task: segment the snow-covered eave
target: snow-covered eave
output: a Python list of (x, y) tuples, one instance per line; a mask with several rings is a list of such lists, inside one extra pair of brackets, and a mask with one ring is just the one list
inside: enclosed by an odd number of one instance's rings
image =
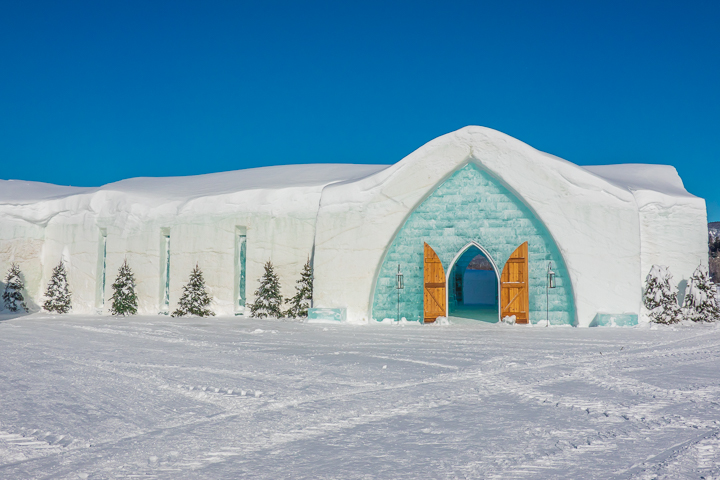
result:
[[(91, 214), (99, 217), (112, 216), (124, 211), (146, 219), (173, 216), (207, 215), (214, 216), (243, 212), (259, 212), (275, 208), (286, 208), (288, 212), (300, 210), (317, 210), (317, 200), (322, 191), (323, 185), (318, 186), (288, 187), (277, 189), (251, 189), (235, 192), (179, 198), (167, 198), (148, 196), (114, 190), (100, 190), (92, 193), (71, 195), (66, 197), (49, 199), (27, 204), (8, 204), (0, 205), (0, 216), (30, 223), (44, 227), (55, 218)], [(314, 200), (311, 205), (305, 205), (295, 199), (310, 195)]]
[[(703, 199), (693, 195), (686, 190), (676, 169), (669, 165), (643, 164), (633, 164), (590, 166), (580, 166), (562, 158), (536, 149), (517, 139), (501, 132), (486, 127), (469, 126), (436, 138), (417, 149), (396, 163), (382, 170), (359, 179), (343, 181), (328, 185), (325, 189), (328, 193), (328, 203), (332, 203), (332, 191), (343, 191), (340, 195), (349, 201), (353, 202), (353, 189), (361, 197), (389, 182), (396, 176), (405, 174), (413, 169), (414, 164), (425, 157), (428, 153), (454, 144), (462, 151), (446, 162), (456, 169), (473, 159), (482, 163), (483, 152), (490, 146), (500, 149), (513, 150), (523, 155), (530, 161), (540, 162), (547, 170), (556, 172), (568, 182), (584, 189), (602, 191), (626, 202), (631, 202), (639, 197), (647, 197), (647, 192), (654, 192), (666, 199), (673, 198), (680, 203), (697, 203)], [(660, 171), (669, 180), (651, 187), (627, 180), (621, 181), (599, 173), (593, 169), (603, 169), (612, 167), (652, 169), (656, 174)], [(441, 174), (434, 186), (441, 184), (447, 176)], [(506, 173), (502, 179), (508, 178)]]
[[(672, 198), (681, 203), (697, 203), (701, 200), (704, 205), (704, 200), (690, 193), (686, 189), (682, 180), (675, 167), (670, 165), (656, 164), (610, 164), (606, 165), (593, 165), (580, 167), (592, 174), (632, 193), (636, 198), (656, 194), (665, 199)], [(663, 203), (668, 203), (666, 199)]]
[(629, 191), (562, 158), (540, 151), (513, 137), (493, 129), (477, 126), (468, 126), (459, 130), (440, 136), (417, 149), (396, 163), (376, 173), (354, 181), (346, 181), (328, 185), (325, 189), (323, 203), (329, 205), (339, 201), (356, 202), (372, 194), (399, 175), (411, 174), (416, 163), (425, 159), (432, 152), (441, 152), (444, 161), (436, 168), (438, 176), (432, 179), (430, 191), (438, 186), (454, 171), (471, 162), (484, 166), (512, 188), (513, 182), (508, 174), (496, 171), (484, 161), (485, 152), (493, 150), (501, 153), (517, 152), (529, 162), (540, 163), (547, 172), (555, 172), (568, 182), (581, 188), (602, 191), (624, 202), (633, 202), (633, 196)]
[(0, 180), (0, 205), (21, 206), (46, 201), (60, 200), (74, 196), (89, 195), (101, 192), (114, 192), (146, 198), (181, 200), (256, 190), (281, 190), (289, 188), (321, 188), (329, 184), (345, 181), (353, 181), (367, 176), (387, 167), (387, 165), (359, 164), (328, 164), (311, 164), (279, 165), (197, 175), (169, 177), (135, 177), (97, 187), (73, 187), (39, 182), (16, 180)]
[[(0, 199), (0, 216), (44, 226), (59, 215), (66, 216), (89, 214), (103, 216), (131, 210), (142, 217), (203, 214), (229, 214), (238, 209), (243, 212), (284, 209), (289, 211), (308, 210), (316, 212), (320, 193), (328, 185), (344, 180), (361, 178), (387, 167), (382, 165), (317, 164), (277, 166), (185, 177), (167, 177), (163, 178), (141, 177), (121, 181), (98, 187), (67, 187), (44, 183), (19, 181), (14, 190), (6, 193), (4, 201)], [(42, 196), (48, 191), (69, 191), (65, 194)], [(313, 199), (309, 202), (297, 201), (307, 196)], [(20, 201), (9, 198), (14, 192)], [(16, 182), (0, 179), (0, 186), (5, 182)], [(29, 198), (34, 194), (41, 198)]]

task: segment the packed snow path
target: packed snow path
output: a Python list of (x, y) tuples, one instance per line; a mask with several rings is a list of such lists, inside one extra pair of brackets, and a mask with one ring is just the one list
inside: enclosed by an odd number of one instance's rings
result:
[(115, 478), (578, 478), (713, 478), (720, 474), (720, 329), (713, 325), (673, 328), (549, 328), (490, 325), (464, 326), (380, 326), (321, 325), (228, 318), (201, 319), (78, 317), (35, 316), (0, 320), (0, 478), (110, 479)]

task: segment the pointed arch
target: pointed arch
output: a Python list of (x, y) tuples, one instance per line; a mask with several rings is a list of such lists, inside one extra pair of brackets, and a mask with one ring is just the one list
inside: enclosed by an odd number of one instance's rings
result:
[[(528, 321), (533, 322), (544, 320), (548, 303), (551, 323), (575, 325), (576, 313), (569, 273), (557, 245), (547, 228), (521, 198), (491, 174), (472, 162), (458, 169), (411, 211), (388, 247), (378, 268), (373, 290), (371, 318), (379, 321), (397, 316), (398, 300), (395, 284), (397, 265), (401, 264), (405, 279), (405, 287), (400, 296), (401, 315), (409, 320), (424, 321), (424, 275), (424, 243), (431, 244), (445, 270), (445, 279), (460, 255), (471, 246), (475, 246), (492, 261), (494, 271), (499, 284), (502, 270), (518, 246), (528, 241), (529, 274), (528, 279)], [(533, 265), (547, 265), (548, 260), (557, 265), (556, 288), (550, 291), (549, 303), (546, 301), (544, 268), (533, 268)], [(446, 312), (449, 305), (446, 293)]]
[[(498, 279), (497, 284), (498, 284), (497, 291), (498, 298), (500, 298), (500, 271), (495, 260), (489, 252), (481, 245), (475, 241), (471, 241), (459, 250), (448, 266), (446, 278), (446, 284), (450, 286), (450, 276), (456, 264), (465, 252), (474, 247), (480, 251), (490, 263), (497, 279)], [(449, 316), (450, 301), (449, 294), (449, 288), (446, 294), (446, 316)], [(500, 318), (500, 311), (498, 311), (498, 321)]]

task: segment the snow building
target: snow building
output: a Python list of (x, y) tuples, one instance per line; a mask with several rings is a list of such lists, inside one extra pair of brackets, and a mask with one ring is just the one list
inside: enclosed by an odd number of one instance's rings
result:
[(582, 326), (636, 323), (641, 312), (643, 281), (653, 264), (668, 265), (682, 293), (696, 266), (708, 263), (705, 201), (688, 193), (673, 166), (629, 164), (581, 167), (535, 149), (503, 133), (473, 125), (434, 139), (394, 165), (346, 165), (332, 164), (279, 166), (187, 177), (129, 179), (96, 188), (79, 188), (20, 181), (0, 181), (0, 272), (17, 262), (24, 273), (32, 307), (39, 305), (53, 267), (62, 259), (68, 267), (74, 313), (108, 313), (112, 280), (126, 257), (136, 275), (140, 314), (172, 312), (195, 263), (201, 266), (218, 315), (245, 315), (266, 261), (272, 260), (281, 279), (284, 297), (291, 296), (303, 265), (310, 258), (314, 269), (314, 304), (310, 317), (353, 321), (395, 319), (428, 322), (447, 315), (490, 322), (514, 315), (518, 323), (549, 322)]

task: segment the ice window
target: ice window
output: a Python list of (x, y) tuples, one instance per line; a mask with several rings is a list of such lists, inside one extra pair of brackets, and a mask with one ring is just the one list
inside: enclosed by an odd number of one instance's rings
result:
[(238, 227), (236, 229), (235, 263), (235, 290), (236, 306), (235, 311), (237, 315), (242, 315), (245, 313), (246, 301), (246, 269), (247, 247), (247, 231), (246, 227)]
[(107, 244), (107, 233), (106, 229), (101, 229), (100, 232), (98, 247), (98, 257), (96, 283), (96, 308), (101, 310), (104, 306), (106, 281), (106, 266)]
[(161, 234), (161, 280), (160, 313), (167, 314), (169, 311), (169, 297), (170, 265), (170, 234), (169, 229), (162, 229)]

